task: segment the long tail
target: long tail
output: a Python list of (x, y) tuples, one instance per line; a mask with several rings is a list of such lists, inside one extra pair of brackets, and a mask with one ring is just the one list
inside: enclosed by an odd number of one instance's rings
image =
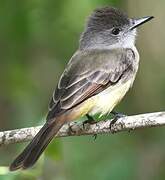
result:
[(10, 166), (10, 170), (13, 171), (14, 171), (21, 168), (24, 169), (26, 169), (32, 166), (38, 159), (42, 153), (59, 130), (63, 125), (65, 123), (65, 119), (60, 117), (50, 122), (46, 122), (45, 124), (33, 139), (19, 156), (14, 160)]

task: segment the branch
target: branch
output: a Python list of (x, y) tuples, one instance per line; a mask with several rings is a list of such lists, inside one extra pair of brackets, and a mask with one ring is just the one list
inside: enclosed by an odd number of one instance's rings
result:
[[(111, 128), (110, 129), (110, 124), (112, 120), (100, 121), (94, 124), (86, 124), (83, 126), (82, 122), (73, 122), (69, 124), (64, 125), (61, 129), (57, 135), (57, 137), (75, 136), (86, 135), (102, 134), (107, 133), (115, 133), (123, 131), (129, 131), (142, 128), (153, 127), (164, 126), (165, 124), (165, 112), (154, 112), (156, 113), (151, 113), (136, 115), (123, 117), (119, 119), (113, 124)], [(34, 127), (18, 129), (7, 131), (0, 132), (0, 146), (16, 143), (25, 142), (31, 140), (37, 133), (40, 130), (41, 126), (38, 126)]]

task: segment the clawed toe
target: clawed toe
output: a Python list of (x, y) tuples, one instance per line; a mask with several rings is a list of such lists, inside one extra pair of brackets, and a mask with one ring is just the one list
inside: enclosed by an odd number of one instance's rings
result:
[(85, 124), (94, 124), (98, 121), (94, 120), (94, 118), (93, 117), (87, 114), (87, 116), (86, 114), (87, 120), (83, 122), (83, 126), (84, 128)]
[(114, 125), (118, 119), (119, 119), (126, 116), (127, 115), (125, 115), (121, 113), (115, 112), (117, 111), (113, 111), (110, 113), (114, 115), (114, 119), (111, 121), (110, 126), (111, 133), (115, 134), (113, 133), (115, 133)]

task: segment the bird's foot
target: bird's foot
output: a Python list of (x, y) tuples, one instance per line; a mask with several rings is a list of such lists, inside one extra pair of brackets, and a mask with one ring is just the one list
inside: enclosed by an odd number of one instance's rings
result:
[[(85, 128), (85, 125), (88, 124), (95, 124), (97, 121), (91, 116), (87, 114), (87, 116), (86, 114), (87, 120), (83, 122), (83, 128)], [(97, 137), (97, 134), (95, 134), (91, 137), (95, 137), (94, 138), (95, 141)]]
[(111, 111), (111, 114), (113, 114), (115, 119), (116, 117), (118, 119), (126, 116), (126, 115), (115, 111)]
[(126, 116), (127, 115), (125, 115), (121, 113), (115, 112), (117, 111), (113, 111), (110, 113), (114, 115), (114, 117), (111, 122), (110, 125), (110, 129), (113, 135), (115, 132), (116, 132), (114, 128), (114, 125), (118, 119), (119, 119)]
[(85, 120), (83, 124), (95, 124), (97, 121), (91, 116), (87, 114), (86, 116), (87, 118), (86, 122)]
[(68, 134), (71, 135), (75, 133), (75, 132), (72, 127), (74, 126), (69, 124), (68, 127), (68, 131), (69, 129)]

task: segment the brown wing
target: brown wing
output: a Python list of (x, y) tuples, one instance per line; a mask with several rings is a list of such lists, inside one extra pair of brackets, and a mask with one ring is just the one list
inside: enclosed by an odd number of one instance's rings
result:
[(69, 109), (70, 109), (79, 104), (85, 100), (107, 88), (107, 86), (113, 85), (119, 81), (128, 68), (130, 69), (131, 61), (134, 56), (133, 53), (128, 59), (128, 55), (127, 51), (116, 51), (111, 52), (107, 51), (99, 51), (101, 52), (96, 51), (85, 53), (77, 53), (71, 60), (68, 64), (64, 72), (61, 77), (57, 87), (54, 93), (51, 101), (49, 107), (49, 111), (47, 119), (51, 119), (57, 115), (62, 113)]

